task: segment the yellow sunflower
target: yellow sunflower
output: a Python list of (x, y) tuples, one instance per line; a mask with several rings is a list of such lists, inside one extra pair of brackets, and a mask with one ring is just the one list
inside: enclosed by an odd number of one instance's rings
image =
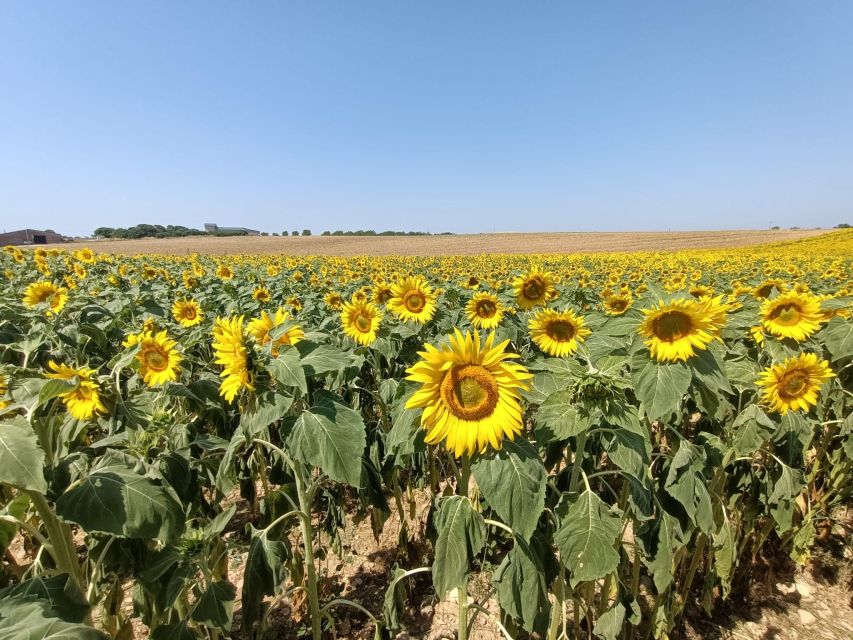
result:
[(261, 302), (268, 302), (271, 298), (271, 293), (268, 288), (261, 286), (254, 288), (252, 296), (254, 300)]
[(764, 299), (770, 296), (774, 288), (781, 292), (785, 292), (787, 289), (786, 285), (781, 280), (771, 279), (763, 282), (753, 290), (753, 295), (757, 298)]
[(203, 313), (199, 304), (194, 300), (177, 300), (172, 307), (173, 318), (183, 327), (188, 328), (199, 324), (203, 318)]
[(23, 299), (23, 303), (28, 307), (32, 308), (46, 302), (49, 306), (48, 312), (57, 313), (66, 305), (68, 295), (66, 289), (59, 287), (50, 282), (44, 281), (29, 284), (24, 292)]
[(87, 247), (80, 249), (73, 252), (73, 256), (78, 260), (91, 264), (95, 262), (95, 254), (93, 250)]
[(820, 300), (812, 295), (790, 291), (771, 299), (766, 299), (762, 304), (760, 312), (762, 326), (770, 334), (783, 338), (790, 338), (798, 342), (803, 341), (819, 330), (824, 316), (821, 310)]
[(655, 360), (667, 362), (686, 360), (694, 355), (697, 350), (704, 350), (719, 332), (719, 328), (713, 324), (711, 315), (701, 301), (690, 299), (676, 299), (669, 302), (661, 301), (650, 309), (642, 310), (645, 316), (638, 329), (638, 333), (646, 339), (645, 343)]
[(324, 297), (324, 302), (331, 310), (335, 311), (339, 311), (342, 307), (344, 300), (342, 296), (336, 292), (332, 291), (327, 293)]
[(543, 271), (538, 268), (534, 267), (530, 272), (513, 280), (512, 284), (519, 307), (524, 310), (544, 305), (551, 299), (556, 296), (555, 278), (552, 273)]
[(436, 311), (435, 298), (432, 289), (422, 276), (401, 278), (392, 288), (392, 296), (387, 305), (397, 316), (406, 321), (410, 320), (419, 323), (425, 323), (432, 319)]
[(630, 292), (622, 293), (612, 293), (603, 298), (602, 302), (606, 314), (611, 315), (620, 315), (629, 309), (633, 301)]
[(385, 305), (393, 296), (392, 286), (384, 282), (380, 282), (374, 286), (372, 294), (373, 303)]
[(217, 269), (216, 276), (222, 280), (229, 280), (233, 279), (234, 275), (233, 270), (229, 266), (224, 264), (220, 264)]
[(485, 329), (490, 330), (496, 328), (500, 323), (503, 317), (504, 312), (503, 307), (496, 296), (487, 292), (482, 292), (474, 295), (469, 301), (466, 306), (466, 315), (473, 326), (478, 329)]
[(523, 430), (520, 390), (528, 388), (527, 381), (533, 377), (524, 366), (509, 361), (520, 356), (505, 351), (508, 340), (494, 346), (495, 334), (491, 333), (482, 344), (479, 332), (461, 334), (458, 329), (440, 349), (426, 343), (425, 351), (418, 353), (423, 359), (407, 370), (407, 378), (422, 385), (407, 402), (406, 408), (424, 408), (420, 423), (427, 433), (425, 439), (428, 444), (435, 444), (442, 440), (457, 457), (485, 451), (488, 445), (500, 450), (504, 437), (511, 440)]
[(383, 314), (377, 306), (371, 302), (354, 300), (349, 303), (342, 303), (341, 320), (345, 334), (361, 345), (370, 345), (376, 338)]
[(48, 367), (54, 373), (45, 373), (46, 378), (70, 381), (76, 376), (79, 380), (77, 388), (63, 393), (59, 396), (62, 400), (70, 414), (77, 420), (88, 420), (98, 413), (106, 413), (108, 409), (101, 403), (98, 384), (92, 380), (95, 370), (88, 368), (75, 369), (63, 364), (58, 364), (51, 359), (48, 363)]
[(791, 410), (800, 410), (807, 411), (817, 403), (818, 393), (822, 385), (835, 375), (830, 369), (828, 361), (820, 360), (814, 353), (805, 353), (786, 359), (783, 363), (770, 366), (763, 371), (757, 382), (762, 391), (762, 402), (774, 411), (783, 414)]
[[(270, 342), (271, 338), (269, 334), (272, 329), (288, 322), (293, 322), (290, 314), (282, 308), (278, 308), (273, 316), (263, 310), (260, 317), (252, 320), (246, 325), (247, 333), (252, 336), (258, 345), (265, 346)], [(294, 345), (304, 338), (304, 332), (299, 325), (294, 324), (285, 330), (275, 341), (271, 349), (272, 357), (278, 357), (281, 346)]]
[(176, 381), (180, 370), (180, 364), (183, 359), (182, 354), (176, 349), (177, 343), (168, 337), (167, 331), (163, 330), (158, 333), (144, 332), (138, 340), (139, 350), (136, 356), (144, 382), (150, 387), (156, 387), (169, 382)]
[(540, 311), (531, 317), (528, 324), (532, 339), (542, 351), (552, 356), (559, 357), (565, 357), (575, 353), (579, 345), (591, 332), (585, 325), (584, 318), (575, 314), (572, 310), (568, 309), (562, 312), (550, 309)]
[(244, 388), (254, 391), (252, 375), (249, 370), (249, 354), (245, 340), (243, 315), (227, 318), (215, 318), (213, 332), (213, 348), (216, 363), (225, 367), (219, 376), (223, 379), (220, 385), (220, 395), (229, 403), (233, 401), (237, 393)]

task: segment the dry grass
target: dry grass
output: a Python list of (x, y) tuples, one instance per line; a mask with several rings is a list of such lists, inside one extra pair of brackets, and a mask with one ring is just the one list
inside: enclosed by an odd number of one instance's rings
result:
[(102, 252), (129, 254), (148, 253), (178, 255), (197, 253), (220, 255), (243, 254), (278, 254), (348, 256), (359, 255), (411, 255), (420, 256), (453, 255), (611, 252), (640, 251), (673, 251), (685, 249), (729, 248), (806, 238), (824, 234), (827, 230), (761, 230), (755, 231), (641, 232), (587, 232), (479, 234), (446, 236), (376, 237), (313, 236), (309, 237), (195, 237), (167, 239), (118, 240), (89, 241), (62, 245), (69, 249), (90, 246)]

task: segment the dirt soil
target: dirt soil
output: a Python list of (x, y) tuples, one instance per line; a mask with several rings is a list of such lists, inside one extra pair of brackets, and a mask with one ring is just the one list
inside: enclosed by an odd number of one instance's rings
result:
[(395, 237), (391, 236), (364, 237), (348, 236), (273, 237), (269, 236), (217, 237), (194, 237), (163, 239), (119, 240), (90, 240), (61, 246), (70, 250), (88, 246), (103, 252), (133, 255), (143, 253), (182, 255), (197, 253), (217, 255), (250, 254), (326, 255), (335, 256), (374, 255), (412, 255), (417, 256), (503, 254), (570, 253), (649, 251), (673, 251), (685, 249), (735, 248), (765, 243), (802, 239), (824, 234), (830, 231), (817, 229), (804, 230), (764, 230), (665, 232), (570, 232), (548, 233), (502, 233), (438, 236)]

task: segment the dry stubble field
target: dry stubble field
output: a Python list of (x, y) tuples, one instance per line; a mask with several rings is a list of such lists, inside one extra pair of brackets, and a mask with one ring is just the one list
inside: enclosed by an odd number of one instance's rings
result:
[(70, 250), (90, 245), (98, 251), (133, 255), (149, 253), (175, 255), (198, 253), (217, 255), (248, 254), (272, 254), (349, 256), (360, 255), (413, 255), (418, 256), (451, 255), (568, 253), (651, 251), (673, 251), (687, 249), (731, 248), (814, 237), (829, 232), (821, 229), (800, 230), (757, 230), (666, 232), (579, 232), (470, 234), (446, 236), (370, 236), (250, 237), (196, 237), (160, 239), (86, 241), (65, 246)]

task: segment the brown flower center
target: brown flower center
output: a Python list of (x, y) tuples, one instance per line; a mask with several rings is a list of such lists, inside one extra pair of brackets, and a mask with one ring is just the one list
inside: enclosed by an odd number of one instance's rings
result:
[(497, 306), (492, 300), (479, 300), (476, 305), (476, 313), (478, 317), (486, 319), (494, 317), (497, 311)]
[(667, 342), (674, 342), (690, 334), (693, 327), (692, 321), (689, 315), (680, 311), (672, 310), (664, 313), (654, 320), (652, 329), (655, 336), (660, 340)]
[(372, 327), (372, 323), (370, 318), (362, 314), (358, 314), (355, 318), (353, 323), (358, 331), (365, 334), (370, 333)]
[(418, 291), (409, 291), (404, 296), (404, 305), (409, 312), (414, 313), (419, 313), (424, 309), (426, 301), (422, 293)]
[(547, 335), (552, 339), (558, 342), (566, 342), (571, 340), (576, 334), (576, 328), (572, 323), (562, 320), (557, 320), (548, 324), (546, 331)]
[(809, 382), (809, 376), (803, 371), (796, 370), (791, 372), (784, 374), (778, 384), (779, 394), (783, 399), (792, 399), (800, 397), (807, 390)]
[(451, 413), (458, 418), (471, 421), (478, 420), (489, 416), (493, 413), (498, 401), (498, 384), (490, 371), (481, 365), (471, 364), (469, 365), (456, 365), (446, 373), (440, 387), (440, 394)]
[(144, 352), (143, 357), (145, 364), (148, 368), (158, 372), (164, 371), (168, 365), (168, 354), (158, 345), (149, 345)]
[(784, 326), (794, 326), (800, 321), (801, 315), (801, 309), (796, 303), (789, 303), (780, 305), (774, 308), (770, 315), (770, 319), (774, 321), (777, 324)]
[(534, 277), (525, 282), (522, 288), (522, 295), (529, 300), (538, 300), (544, 295), (545, 286), (540, 277)]

